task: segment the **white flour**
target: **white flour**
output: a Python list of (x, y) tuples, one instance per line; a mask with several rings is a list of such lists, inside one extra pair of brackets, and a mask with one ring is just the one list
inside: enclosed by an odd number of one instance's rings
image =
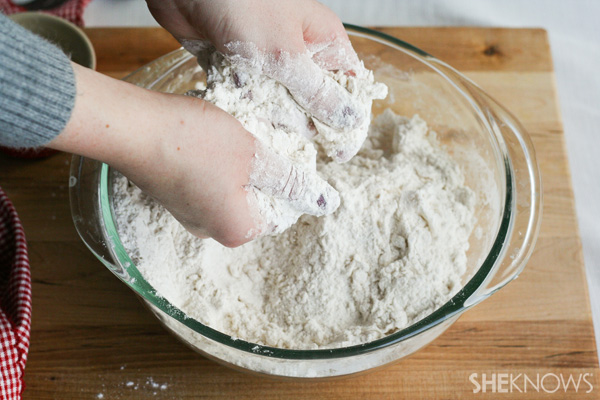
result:
[[(163, 208), (122, 177), (115, 179), (114, 207), (121, 240), (142, 274), (159, 293), (190, 316), (224, 333), (256, 343), (285, 348), (306, 349), (347, 346), (380, 338), (415, 322), (445, 303), (461, 286), (461, 279), (465, 271), (468, 240), (475, 221), (473, 215), (475, 196), (464, 184), (464, 178), (458, 167), (437, 143), (435, 136), (420, 118), (405, 119), (387, 110), (374, 120), (362, 150), (346, 164), (339, 164), (323, 156), (317, 159), (316, 169), (340, 194), (341, 204), (335, 213), (324, 217), (302, 216), (297, 223), (280, 235), (263, 237), (235, 249), (226, 248), (211, 239), (201, 240), (194, 238)], [(289, 142), (292, 157), (311, 159), (316, 153), (308, 141)], [(286, 135), (272, 140), (287, 143)]]

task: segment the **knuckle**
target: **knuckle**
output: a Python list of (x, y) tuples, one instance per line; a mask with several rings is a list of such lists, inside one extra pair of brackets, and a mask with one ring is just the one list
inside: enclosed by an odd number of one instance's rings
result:
[(292, 165), (289, 172), (287, 180), (281, 190), (281, 196), (293, 201), (299, 200), (303, 195), (305, 191), (306, 186), (307, 178), (306, 172)]

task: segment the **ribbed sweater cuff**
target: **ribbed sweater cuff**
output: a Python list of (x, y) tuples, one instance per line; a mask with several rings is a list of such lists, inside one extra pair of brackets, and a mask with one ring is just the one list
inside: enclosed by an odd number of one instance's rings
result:
[(0, 145), (11, 147), (37, 147), (46, 144), (58, 135), (66, 126), (74, 106), (76, 91), (74, 73), (69, 59), (61, 49), (18, 25), (0, 13)]

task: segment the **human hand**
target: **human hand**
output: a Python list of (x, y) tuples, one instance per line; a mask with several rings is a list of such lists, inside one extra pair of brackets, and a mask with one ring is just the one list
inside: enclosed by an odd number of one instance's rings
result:
[(159, 111), (176, 114), (177, 118), (166, 118), (167, 124), (152, 132), (144, 139), (157, 143), (142, 158), (148, 161), (143, 164), (131, 164), (128, 159), (119, 170), (144, 191), (157, 199), (188, 231), (199, 237), (211, 237), (225, 245), (234, 247), (244, 243), (259, 235), (269, 233), (277, 227), (270, 216), (277, 212), (273, 203), (269, 202), (260, 206), (257, 199), (261, 194), (271, 198), (282, 200), (300, 213), (320, 216), (333, 212), (339, 204), (339, 194), (314, 172), (305, 171), (297, 167), (284, 157), (276, 154), (256, 140), (237, 120), (217, 107), (203, 100), (175, 95), (162, 95), (167, 98)]
[[(331, 10), (313, 0), (224, 0), (220, 1), (202, 0), (147, 0), (149, 8), (158, 22), (169, 31), (189, 50), (198, 55), (208, 39), (220, 52), (235, 56), (261, 68), (262, 72), (286, 86), (298, 104), (319, 121), (337, 130), (344, 131), (360, 126), (369, 116), (351, 97), (348, 91), (326, 75), (325, 71), (340, 70), (352, 75), (357, 68), (362, 68), (341, 22)], [(365, 136), (359, 136), (362, 140), (340, 142), (333, 153), (337, 161), (348, 161), (360, 148)]]
[[(227, 246), (238, 246), (261, 234), (269, 233), (274, 227), (253, 201), (262, 194), (281, 200), (303, 213), (322, 215), (333, 212), (339, 204), (338, 193), (314, 172), (303, 171), (259, 143), (236, 119), (213, 105), (197, 98), (153, 92), (102, 75), (74, 64), (77, 84), (77, 96), (74, 110), (65, 130), (48, 145), (50, 147), (79, 154), (106, 162), (129, 178), (145, 192), (153, 197), (193, 234), (200, 237), (211, 237)], [(262, 170), (256, 170), (256, 158), (261, 160)]]

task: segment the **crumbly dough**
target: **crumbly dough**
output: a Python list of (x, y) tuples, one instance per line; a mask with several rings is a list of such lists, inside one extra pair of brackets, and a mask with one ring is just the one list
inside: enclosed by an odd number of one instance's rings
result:
[(318, 156), (308, 140), (291, 141), (284, 133), (272, 139), (273, 147), (290, 148), (290, 157), (312, 163), (316, 156), (316, 169), (340, 194), (341, 204), (335, 213), (324, 217), (302, 216), (293, 226), (277, 236), (265, 236), (235, 249), (226, 248), (211, 239), (201, 240), (192, 236), (163, 208), (122, 176), (114, 181), (114, 208), (121, 240), (142, 274), (159, 293), (190, 316), (226, 334), (260, 344), (293, 349), (329, 348), (359, 344), (385, 336), (417, 321), (438, 308), (460, 289), (466, 266), (466, 253), (475, 221), (474, 214), (475, 194), (465, 185), (463, 173), (438, 143), (435, 135), (419, 117), (405, 118), (387, 110), (372, 122), (367, 140), (358, 155), (345, 164), (338, 164), (325, 155)]

